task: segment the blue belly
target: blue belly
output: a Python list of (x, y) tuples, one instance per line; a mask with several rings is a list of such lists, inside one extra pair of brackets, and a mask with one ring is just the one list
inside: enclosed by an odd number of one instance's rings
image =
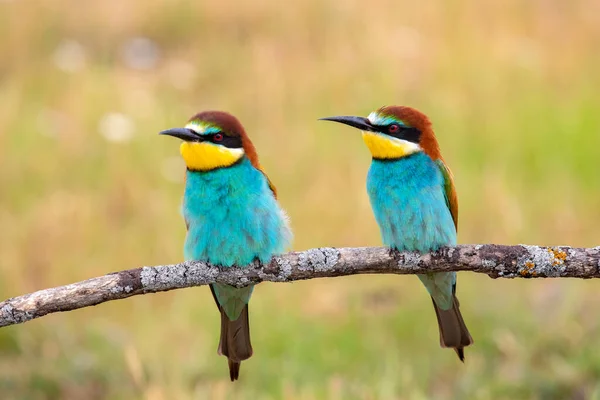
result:
[(384, 244), (402, 251), (430, 252), (443, 246), (456, 244), (456, 231), (450, 211), (445, 201), (444, 179), (438, 167), (426, 154), (418, 153), (399, 160), (389, 161), (373, 160), (368, 174), (367, 189), (375, 216), (379, 226)]
[[(287, 218), (277, 202), (268, 184), (266, 177), (245, 158), (231, 167), (205, 172), (187, 171), (184, 198), (182, 210), (188, 229), (184, 250), (185, 260), (200, 260), (227, 267), (234, 265), (244, 267), (256, 260), (266, 263), (275, 255), (284, 252), (289, 245), (292, 237)], [(232, 321), (237, 319), (252, 295), (253, 286), (238, 288), (222, 284), (212, 284), (218, 302)]]
[(198, 172), (188, 171), (182, 211), (188, 227), (188, 231), (184, 251), (186, 260), (201, 260), (223, 266), (246, 266), (256, 259), (267, 263), (273, 255), (284, 252), (289, 245), (291, 237), (287, 219), (270, 190), (266, 177), (245, 158), (241, 162), (230, 167), (207, 172)]
[[(415, 251), (423, 253), (434, 251), (443, 246), (456, 245), (456, 229), (446, 201), (443, 176), (437, 165), (426, 154), (417, 153), (399, 160), (389, 161), (373, 160), (368, 174), (367, 188), (373, 210), (385, 245), (403, 251)], [(456, 282), (456, 272), (419, 275), (419, 277), (438, 306), (444, 310), (452, 307), (454, 286)]]

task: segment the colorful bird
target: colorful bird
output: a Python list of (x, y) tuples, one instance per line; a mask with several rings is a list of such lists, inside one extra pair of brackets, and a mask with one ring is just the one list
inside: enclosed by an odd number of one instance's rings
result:
[[(457, 242), (458, 210), (457, 197), (451, 172), (444, 162), (430, 121), (424, 114), (412, 108), (403, 106), (388, 106), (371, 113), (367, 118), (350, 116), (327, 117), (321, 120), (338, 122), (360, 129), (364, 140), (373, 157), (367, 180), (367, 189), (372, 207), (385, 245), (400, 251), (413, 251), (424, 253), (434, 251), (443, 246), (454, 246)], [(459, 311), (459, 303), (456, 297), (456, 272), (417, 275), (432, 297), (438, 323), (441, 347), (454, 348), (460, 360), (464, 361), (464, 347), (474, 343)]]
[[(182, 208), (187, 230), (184, 252), (186, 260), (198, 260), (225, 267), (237, 266), (244, 267), (256, 260), (266, 264), (275, 255), (285, 251), (292, 239), (288, 218), (277, 202), (275, 189), (259, 163), (256, 150), (239, 121), (227, 112), (207, 111), (195, 115), (184, 128), (169, 129), (159, 133), (181, 139), (180, 152), (187, 166), (185, 189)], [(254, 286), (238, 288), (222, 284), (211, 284), (210, 288), (221, 314), (221, 332), (218, 353), (227, 357), (232, 381), (238, 379), (241, 361), (248, 359), (253, 352), (250, 340), (248, 313), (248, 305)]]

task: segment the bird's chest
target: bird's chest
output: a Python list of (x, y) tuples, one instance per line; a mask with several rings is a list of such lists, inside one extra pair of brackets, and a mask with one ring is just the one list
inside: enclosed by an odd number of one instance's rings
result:
[(275, 252), (280, 251), (278, 246), (281, 241), (281, 232), (285, 225), (281, 211), (273, 196), (263, 175), (249, 166), (242, 165), (208, 172), (188, 172), (182, 210), (188, 229), (184, 251), (186, 259), (205, 260), (215, 264), (227, 266), (234, 265), (247, 265), (255, 259), (268, 260)]
[(384, 244), (402, 250), (426, 252), (437, 249), (442, 246), (456, 244), (456, 233), (452, 217), (446, 202), (443, 177), (436, 164), (428, 156), (419, 153), (396, 161), (380, 161), (374, 160), (369, 171), (367, 182), (367, 188), (373, 210), (381, 232)]

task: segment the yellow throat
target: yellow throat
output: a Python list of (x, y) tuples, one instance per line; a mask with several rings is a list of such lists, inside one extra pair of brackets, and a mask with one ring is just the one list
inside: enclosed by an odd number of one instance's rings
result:
[(373, 157), (377, 159), (398, 159), (421, 150), (420, 146), (415, 143), (373, 132), (362, 131), (362, 136), (365, 143), (369, 149)]
[(244, 150), (240, 148), (229, 148), (211, 143), (207, 142), (183, 142), (180, 147), (180, 152), (186, 164), (187, 168), (191, 170), (208, 171), (219, 168), (228, 167), (236, 163), (244, 154)]

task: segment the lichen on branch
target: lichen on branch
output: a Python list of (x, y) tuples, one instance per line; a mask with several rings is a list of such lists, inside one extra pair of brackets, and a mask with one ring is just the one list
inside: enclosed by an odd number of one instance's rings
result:
[(453, 271), (468, 271), (486, 274), (493, 278), (547, 278), (568, 277), (588, 279), (600, 277), (600, 247), (589, 248), (551, 247), (524, 245), (511, 246), (487, 244), (483, 245), (465, 245), (443, 248), (436, 252), (424, 254), (392, 251), (381, 247), (346, 248), (319, 248), (298, 252), (291, 252), (274, 258), (266, 265), (254, 264), (241, 268), (236, 267), (224, 268), (197, 261), (190, 261), (178, 264), (144, 267), (117, 272), (60, 287), (46, 289), (9, 299), (0, 303), (0, 327), (22, 323), (52, 313), (70, 311), (132, 296), (217, 283), (222, 283), (240, 287), (265, 281), (282, 282), (363, 274), (417, 274)]

